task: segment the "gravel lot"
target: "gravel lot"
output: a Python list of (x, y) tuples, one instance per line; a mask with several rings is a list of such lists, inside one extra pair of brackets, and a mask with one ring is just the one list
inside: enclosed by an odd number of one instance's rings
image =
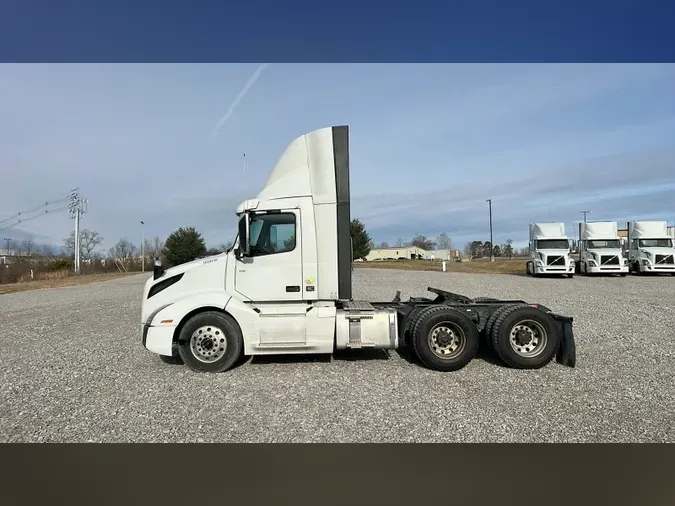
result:
[(254, 359), (228, 373), (213, 375), (193, 374), (183, 366), (169, 366), (142, 348), (140, 340), (140, 296), (144, 275), (93, 285), (34, 291), (0, 296), (0, 442), (178, 442), (372, 442), (675, 442), (675, 357), (671, 348), (675, 337), (675, 279), (667, 277), (532, 279), (528, 277), (362, 269), (355, 269), (355, 296), (371, 300), (391, 300), (399, 287), (403, 296), (424, 295), (429, 285), (469, 295), (520, 298), (548, 305), (558, 312), (575, 317), (578, 365), (574, 370), (554, 363), (538, 371), (515, 371), (479, 358), (457, 373), (436, 373), (409, 361), (405, 352), (342, 355), (333, 359), (317, 358)]

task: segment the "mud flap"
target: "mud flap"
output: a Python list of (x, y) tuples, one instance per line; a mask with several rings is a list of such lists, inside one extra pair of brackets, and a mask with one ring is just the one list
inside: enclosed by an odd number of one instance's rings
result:
[(555, 319), (561, 332), (561, 343), (556, 356), (556, 361), (562, 365), (574, 368), (576, 364), (576, 348), (573, 331), (573, 318), (559, 317), (558, 315)]

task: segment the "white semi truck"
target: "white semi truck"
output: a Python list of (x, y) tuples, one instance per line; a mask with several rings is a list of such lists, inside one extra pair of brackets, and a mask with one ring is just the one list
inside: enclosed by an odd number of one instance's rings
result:
[(570, 243), (565, 231), (565, 223), (550, 223), (530, 223), (530, 238), (529, 245), (530, 259), (526, 265), (526, 271), (528, 275), (564, 275), (570, 278), (574, 277), (575, 263), (571, 256)]
[(618, 230), (618, 226), (616, 222), (605, 221), (607, 222), (588, 222), (579, 224), (579, 272), (586, 275), (603, 274), (618, 274), (625, 277), (628, 272), (628, 263), (624, 257)]
[(631, 272), (639, 274), (648, 273), (669, 273), (675, 276), (675, 247), (673, 237), (668, 233), (667, 221), (628, 221), (627, 226), (627, 233), (628, 261)]
[(168, 362), (183, 363), (196, 372), (221, 372), (231, 368), (245, 356), (277, 354), (331, 354), (336, 350), (371, 348), (393, 349), (406, 344), (425, 367), (441, 371), (452, 371), (462, 368), (473, 359), (480, 344), (489, 347), (508, 367), (529, 369), (540, 368), (556, 358), (559, 363), (574, 368), (576, 357), (572, 318), (559, 315), (544, 306), (519, 300), (473, 299), (447, 291), (429, 288), (437, 297), (401, 300), (399, 290), (392, 301), (378, 302), (352, 299), (352, 252), (350, 232), (349, 127), (335, 125), (296, 138), (282, 154), (257, 197), (238, 206), (238, 234), (231, 249), (219, 255), (164, 269), (157, 260), (152, 278), (146, 282), (142, 295), (141, 329), (143, 346)]

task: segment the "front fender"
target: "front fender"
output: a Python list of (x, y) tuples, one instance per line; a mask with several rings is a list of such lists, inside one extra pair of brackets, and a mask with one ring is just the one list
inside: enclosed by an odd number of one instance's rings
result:
[[(232, 295), (222, 290), (214, 290), (194, 294), (176, 301), (165, 307), (156, 314), (148, 324), (152, 326), (171, 326), (176, 327), (180, 325), (189, 314), (198, 309), (211, 307), (223, 310), (229, 302), (232, 297)], [(164, 321), (168, 323), (160, 323)]]

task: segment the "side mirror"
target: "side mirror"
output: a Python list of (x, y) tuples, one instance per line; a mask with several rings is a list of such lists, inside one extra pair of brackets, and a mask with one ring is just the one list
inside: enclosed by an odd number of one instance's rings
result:
[(154, 280), (155, 280), (159, 278), (164, 274), (165, 270), (161, 265), (161, 261), (160, 261), (159, 257), (155, 257), (154, 260), (153, 276)]
[(250, 219), (248, 213), (244, 213), (244, 215), (240, 218), (238, 228), (239, 244), (235, 251), (235, 256), (238, 258), (245, 257), (249, 255), (250, 251), (249, 239), (250, 235)]

